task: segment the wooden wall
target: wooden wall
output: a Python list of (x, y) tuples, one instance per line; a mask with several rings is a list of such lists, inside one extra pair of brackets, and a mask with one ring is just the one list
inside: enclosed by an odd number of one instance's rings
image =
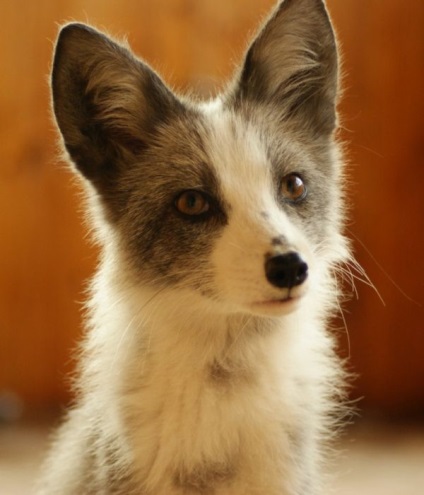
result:
[(350, 304), (346, 317), (350, 335), (352, 364), (359, 374), (357, 396), (364, 396), (364, 405), (374, 409), (399, 414), (422, 414), (424, 410), (424, 198), (422, 190), (424, 179), (424, 102), (422, 95), (424, 75), (424, 3), (415, 1), (387, 0), (383, 2), (376, 0), (335, 0), (330, 3), (337, 23), (345, 54), (346, 91), (343, 105), (345, 136), (348, 141), (351, 164), (351, 180), (352, 220), (349, 226), (349, 233), (354, 240), (356, 255), (384, 301), (384, 305), (375, 292), (358, 283), (359, 299)]
[[(192, 87), (204, 94), (215, 89), (229, 76), (259, 18), (267, 12), (274, 0), (47, 0), (36, 2), (1, 0), (0, 58), (2, 65), (0, 84), (0, 392), (7, 390), (20, 395), (29, 409), (52, 406), (70, 399), (65, 375), (74, 367), (70, 356), (82, 331), (82, 307), (84, 283), (95, 267), (96, 251), (89, 243), (79, 212), (81, 201), (68, 171), (57, 159), (56, 136), (50, 117), (47, 79), (53, 42), (59, 24), (67, 20), (86, 20), (117, 35), (127, 35), (133, 48), (155, 66), (176, 89)], [(364, 396), (363, 407), (389, 414), (424, 412), (424, 262), (423, 194), (424, 172), (423, 107), (422, 86), (424, 78), (424, 2), (397, 0), (328, 0), (345, 54), (345, 98), (342, 106), (345, 137), (350, 164), (352, 213), (349, 228), (359, 259), (386, 302), (384, 306), (373, 290), (358, 282), (359, 300), (352, 300), (345, 309), (350, 345), (343, 329), (339, 331), (344, 355), (350, 354), (353, 369), (360, 375), (353, 396)]]

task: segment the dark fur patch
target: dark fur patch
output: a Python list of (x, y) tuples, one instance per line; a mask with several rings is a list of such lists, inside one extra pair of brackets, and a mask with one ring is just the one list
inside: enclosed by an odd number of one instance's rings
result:
[(287, 244), (287, 242), (284, 236), (280, 235), (280, 236), (273, 238), (271, 241), (272, 246), (276, 247), (283, 246)]
[(224, 366), (216, 361), (211, 364), (209, 371), (209, 375), (212, 381), (217, 384), (226, 384), (233, 379), (234, 373)]
[(215, 360), (210, 365), (207, 371), (209, 383), (216, 387), (220, 388), (227, 393), (231, 391), (237, 392), (242, 387), (249, 387), (254, 386), (257, 382), (257, 377), (254, 371), (230, 361), (229, 360), (222, 362)]
[[(207, 133), (200, 115), (188, 110), (186, 114), (160, 127), (153, 140), (135, 167), (133, 167), (122, 177), (117, 194), (125, 196), (126, 205), (117, 224), (130, 257), (131, 262), (142, 274), (160, 283), (177, 283), (183, 280), (193, 288), (200, 288), (206, 295), (213, 290), (208, 283), (210, 275), (209, 256), (218, 233), (227, 223), (227, 215), (229, 207), (221, 195), (219, 181), (205, 151), (202, 134)], [(210, 206), (207, 215), (190, 217), (181, 214), (175, 207), (175, 200), (180, 193), (187, 190), (199, 190), (209, 198)]]
[(174, 485), (179, 488), (183, 489), (185, 493), (204, 495), (210, 495), (214, 494), (216, 489), (223, 483), (228, 483), (236, 476), (236, 470), (231, 464), (221, 463), (214, 463), (202, 465), (189, 472), (184, 469), (179, 470), (174, 476)]

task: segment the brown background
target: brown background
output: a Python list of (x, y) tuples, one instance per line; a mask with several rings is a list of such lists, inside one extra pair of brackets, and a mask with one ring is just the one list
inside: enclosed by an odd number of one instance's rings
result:
[[(182, 90), (192, 87), (203, 94), (219, 86), (230, 74), (260, 18), (273, 6), (273, 0), (57, 0), (35, 2), (0, 0), (0, 57), (1, 65), (0, 88), (0, 395), (12, 392), (22, 399), (28, 412), (54, 407), (69, 400), (69, 390), (65, 376), (74, 367), (71, 354), (82, 331), (82, 307), (84, 283), (95, 267), (96, 253), (81, 222), (79, 195), (66, 168), (57, 160), (56, 135), (50, 119), (47, 77), (57, 25), (67, 20), (86, 20), (116, 35), (127, 35), (134, 49), (156, 67), (175, 88)], [(345, 95), (342, 107), (344, 130), (350, 167), (350, 198), (352, 205), (348, 234), (354, 240), (357, 256), (385, 301), (384, 306), (374, 291), (358, 281), (359, 298), (346, 304), (345, 315), (349, 336), (339, 320), (342, 353), (350, 356), (351, 368), (359, 375), (351, 396), (364, 397), (359, 407), (387, 416), (424, 414), (424, 231), (423, 227), (424, 197), (423, 83), (424, 79), (424, 2), (417, 0), (328, 0), (344, 53)]]

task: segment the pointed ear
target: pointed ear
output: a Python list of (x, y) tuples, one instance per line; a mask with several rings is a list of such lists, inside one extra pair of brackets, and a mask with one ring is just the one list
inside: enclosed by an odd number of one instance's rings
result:
[(271, 16), (252, 43), (246, 55), (243, 66), (232, 92), (232, 99), (236, 104), (248, 100), (271, 105), (281, 111), (282, 118), (297, 118), (300, 125), (308, 127), (314, 134), (330, 134), (336, 126), (336, 112), (335, 108), (338, 85), (338, 64), (335, 38), (323, 0), (285, 0), (280, 2)]
[(114, 179), (126, 162), (142, 151), (153, 128), (161, 121), (166, 120), (179, 104), (176, 98), (156, 74), (145, 64), (134, 57), (129, 50), (89, 27), (81, 24), (69, 24), (61, 30), (57, 43), (54, 58), (52, 76), (53, 110), (67, 150), (73, 161), (82, 174), (97, 185)]

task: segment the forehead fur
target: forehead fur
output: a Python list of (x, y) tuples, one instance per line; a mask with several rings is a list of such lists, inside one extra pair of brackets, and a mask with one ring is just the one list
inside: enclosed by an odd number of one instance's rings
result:
[(284, 175), (295, 172), (306, 172), (313, 175), (315, 170), (320, 172), (329, 179), (333, 179), (337, 176), (338, 162), (331, 156), (336, 145), (332, 139), (312, 138), (301, 130), (292, 119), (285, 120), (281, 115), (280, 109), (274, 110), (268, 106), (255, 104), (236, 109), (228, 108), (220, 100), (201, 106), (207, 131), (204, 136), (204, 147), (221, 180), (223, 188), (228, 191), (232, 189), (242, 190), (244, 194), (254, 191), (258, 194), (263, 186), (270, 187), (272, 181), (277, 182)]

